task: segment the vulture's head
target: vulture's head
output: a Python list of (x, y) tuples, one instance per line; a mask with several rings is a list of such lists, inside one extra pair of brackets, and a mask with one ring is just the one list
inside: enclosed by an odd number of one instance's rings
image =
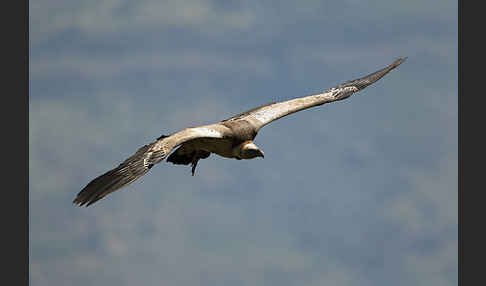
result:
[(257, 146), (251, 141), (246, 141), (236, 146), (235, 151), (237, 157), (241, 159), (252, 159), (257, 157), (261, 157), (264, 158), (264, 152)]

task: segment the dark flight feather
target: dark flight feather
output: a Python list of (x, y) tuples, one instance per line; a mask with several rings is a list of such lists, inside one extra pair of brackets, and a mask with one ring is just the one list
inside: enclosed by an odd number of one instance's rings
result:
[(154, 164), (145, 165), (143, 161), (151, 155), (150, 148), (153, 144), (146, 145), (142, 147), (133, 155), (127, 159), (116, 168), (109, 171), (98, 177), (93, 180), (80, 191), (72, 203), (82, 206), (84, 205), (88, 206), (99, 200), (108, 194), (119, 189), (124, 186), (132, 182), (145, 174)]
[(372, 84), (382, 78), (382, 77), (405, 61), (408, 57), (403, 57), (405, 58), (400, 58), (394, 61), (393, 63), (386, 67), (375, 72), (365, 76), (358, 79), (348, 81), (341, 84), (336, 87), (336, 88), (340, 88), (353, 86), (361, 90)]

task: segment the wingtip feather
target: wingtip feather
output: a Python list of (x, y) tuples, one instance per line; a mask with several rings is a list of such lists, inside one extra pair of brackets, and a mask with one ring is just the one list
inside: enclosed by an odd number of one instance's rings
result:
[(166, 154), (149, 150), (155, 144), (150, 144), (142, 147), (134, 154), (117, 167), (97, 177), (87, 184), (77, 195), (73, 202), (73, 204), (80, 206), (89, 206), (111, 193), (133, 182), (148, 172), (153, 165), (147, 165), (143, 162), (148, 158), (153, 158), (150, 156), (160, 156), (164, 157)]
[(393, 69), (397, 67), (407, 60), (408, 57), (402, 57), (404, 58), (399, 58), (389, 65), (375, 72), (358, 79), (352, 80), (339, 85), (338, 84), (338, 88), (353, 86), (357, 88), (358, 90), (362, 90), (370, 85), (374, 83), (383, 77), (387, 74)]
[(402, 57), (404, 58), (399, 58), (393, 62), (390, 66), (390, 67), (395, 68), (402, 64), (404, 62), (409, 58), (407, 57)]

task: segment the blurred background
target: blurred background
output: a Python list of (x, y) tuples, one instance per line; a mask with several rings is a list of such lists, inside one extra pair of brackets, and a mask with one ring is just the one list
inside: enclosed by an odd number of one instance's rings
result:
[[(42, 0), (30, 1), (29, 198), (29, 255), (30, 285), (335, 285), (458, 285), (457, 155), (457, 59), (457, 1), (354, 0), (340, 1), (276, 1), (142, 0), (138, 1), (104, 0), (67, 1)], [(87, 208), (77, 208), (71, 202), (79, 191), (92, 179), (114, 167), (156, 137), (188, 127), (216, 122), (262, 104), (318, 93), (337, 84), (371, 73), (406, 55), (407, 61), (375, 84), (348, 99), (293, 114), (264, 127), (254, 142), (265, 152), (265, 159), (242, 161), (225, 159), (214, 155), (200, 162), (194, 178), (190, 174), (190, 167), (161, 163), (138, 181)]]

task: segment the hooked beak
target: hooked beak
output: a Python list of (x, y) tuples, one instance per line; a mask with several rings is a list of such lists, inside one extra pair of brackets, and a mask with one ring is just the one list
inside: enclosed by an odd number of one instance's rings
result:
[(260, 150), (259, 154), (259, 158), (260, 157), (264, 158), (264, 152)]

